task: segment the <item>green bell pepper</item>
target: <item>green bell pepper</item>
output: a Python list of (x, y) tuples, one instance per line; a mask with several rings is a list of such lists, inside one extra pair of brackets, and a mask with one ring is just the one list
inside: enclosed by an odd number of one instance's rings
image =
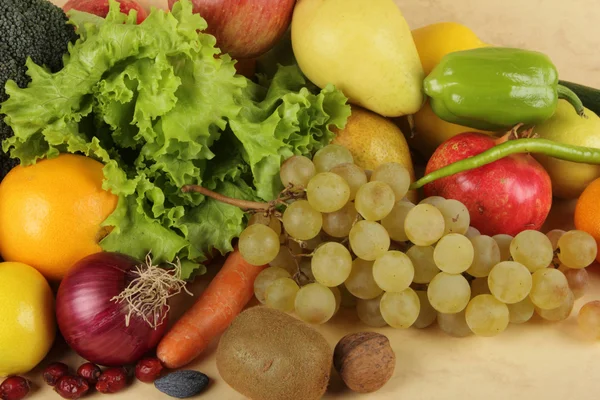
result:
[(559, 85), (557, 69), (546, 55), (538, 52), (512, 48), (484, 47), (447, 54), (424, 80), (424, 91), (430, 98), (430, 104), (435, 114), (445, 121), (481, 130), (494, 131), (508, 129), (518, 124), (531, 125), (539, 124), (550, 118), (556, 110), (559, 97), (567, 100), (576, 110), (579, 115), (584, 116), (584, 106), (575, 93), (563, 85)]

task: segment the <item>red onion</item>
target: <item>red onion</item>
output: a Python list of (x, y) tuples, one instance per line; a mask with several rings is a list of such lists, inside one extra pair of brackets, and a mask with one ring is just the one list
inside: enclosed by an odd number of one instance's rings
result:
[(175, 292), (180, 292), (184, 287), (184, 282), (162, 268), (154, 267), (148, 258), (145, 266), (137, 260), (122, 254), (105, 252), (88, 256), (77, 262), (62, 281), (59, 288), (56, 301), (56, 309), (58, 326), (68, 345), (83, 358), (93, 363), (106, 366), (121, 366), (134, 363), (155, 347), (166, 331), (169, 309), (165, 300)]

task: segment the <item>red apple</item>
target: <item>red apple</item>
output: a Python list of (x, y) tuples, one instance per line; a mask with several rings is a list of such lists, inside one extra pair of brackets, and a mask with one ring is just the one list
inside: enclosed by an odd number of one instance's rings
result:
[[(216, 37), (218, 46), (222, 52), (230, 54), (233, 59), (255, 58), (271, 49), (282, 36), (289, 26), (296, 0), (193, 0), (193, 11), (200, 14), (207, 21), (208, 27), (206, 32)], [(168, 0), (170, 10), (178, 0)]]
[[(72, 9), (90, 13), (104, 18), (108, 14), (109, 8), (109, 4), (108, 0), (70, 0), (63, 6), (63, 10), (66, 12)], [(127, 14), (132, 10), (137, 10), (137, 23), (139, 24), (144, 21), (148, 15), (145, 9), (133, 0), (117, 0), (120, 4), (120, 9), (122, 13)]]
[[(475, 169), (466, 171), (440, 179), (424, 186), (425, 196), (439, 196), (460, 201), (468, 208), (471, 218), (471, 225), (485, 235), (508, 234), (513, 236), (524, 230), (539, 230), (547, 218), (552, 202), (551, 178), (541, 165), (529, 154), (514, 154)], [(496, 142), (494, 138), (483, 134), (467, 132), (453, 137), (440, 145), (433, 154), (426, 167), (427, 174), (454, 162), (474, 156), (495, 146)]]

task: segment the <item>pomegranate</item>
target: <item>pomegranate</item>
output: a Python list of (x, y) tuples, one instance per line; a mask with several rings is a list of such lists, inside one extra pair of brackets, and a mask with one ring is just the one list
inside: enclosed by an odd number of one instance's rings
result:
[[(541, 228), (549, 213), (552, 203), (552, 191), (550, 177), (541, 165), (529, 154), (514, 154), (485, 165), (436, 180), (424, 186), (425, 196), (439, 196), (460, 201), (468, 208), (471, 218), (471, 225), (485, 235), (508, 234), (513, 236), (524, 230)], [(432, 155), (426, 167), (426, 175), (447, 165), (476, 155), (494, 147), (497, 142), (495, 138), (480, 133), (466, 132), (453, 137), (441, 144)]]

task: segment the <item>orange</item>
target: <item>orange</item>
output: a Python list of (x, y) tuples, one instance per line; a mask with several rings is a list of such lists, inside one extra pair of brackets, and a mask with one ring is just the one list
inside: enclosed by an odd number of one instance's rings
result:
[(0, 184), (0, 255), (7, 261), (16, 261), (32, 266), (42, 273), (49, 281), (59, 281), (75, 262), (88, 255), (102, 251), (98, 243), (104, 231), (100, 225), (115, 209), (119, 197), (102, 189), (103, 175), (103, 164), (88, 157), (70, 154), (62, 154), (55, 158), (42, 160), (30, 166), (17, 166), (11, 170)]
[[(575, 228), (586, 232), (593, 236), (600, 247), (600, 178), (597, 178), (588, 185), (577, 200), (575, 211), (574, 220)], [(600, 251), (597, 256), (597, 261), (600, 261)]]

